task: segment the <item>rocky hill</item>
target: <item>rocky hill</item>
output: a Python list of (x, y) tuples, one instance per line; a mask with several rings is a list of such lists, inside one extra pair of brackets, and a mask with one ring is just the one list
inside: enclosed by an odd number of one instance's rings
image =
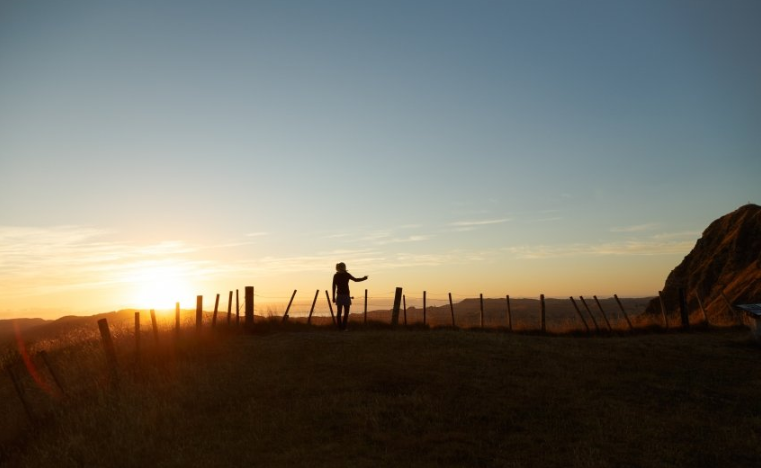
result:
[[(697, 314), (702, 318), (699, 299), (705, 309), (711, 323), (736, 323), (740, 317), (726, 304), (761, 303), (761, 207), (754, 204), (747, 204), (711, 223), (691, 251), (677, 267), (668, 275), (663, 290), (665, 309), (673, 322), (679, 315), (679, 289), (684, 288), (690, 314)], [(661, 310), (658, 298), (651, 301), (647, 309), (647, 313), (660, 314)]]

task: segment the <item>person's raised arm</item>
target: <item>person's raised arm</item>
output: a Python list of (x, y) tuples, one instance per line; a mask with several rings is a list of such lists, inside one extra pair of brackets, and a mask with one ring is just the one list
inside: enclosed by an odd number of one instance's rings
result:
[(352, 276), (350, 276), (351, 279), (356, 282), (360, 282), (364, 281), (368, 279), (368, 277), (366, 274), (365, 276), (360, 278), (356, 278)]

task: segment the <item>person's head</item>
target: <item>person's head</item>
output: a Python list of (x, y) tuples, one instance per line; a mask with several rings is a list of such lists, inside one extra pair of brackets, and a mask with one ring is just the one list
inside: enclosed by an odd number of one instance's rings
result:
[(336, 271), (339, 272), (346, 272), (346, 267), (345, 263), (341, 262), (336, 264)]

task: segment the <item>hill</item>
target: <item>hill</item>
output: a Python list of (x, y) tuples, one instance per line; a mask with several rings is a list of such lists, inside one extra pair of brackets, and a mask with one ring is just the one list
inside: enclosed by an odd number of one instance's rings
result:
[[(727, 305), (727, 301), (732, 304), (751, 303), (761, 303), (761, 207), (753, 204), (747, 204), (711, 223), (705, 230), (693, 249), (676, 268), (670, 272), (663, 288), (664, 303), (666, 311), (676, 314), (679, 310), (679, 289), (684, 287), (688, 308), (694, 314), (699, 313), (701, 302), (711, 322), (736, 322), (737, 318)], [(659, 314), (661, 310), (658, 299), (653, 299), (647, 307), (648, 314)]]
[(20, 319), (0, 320), (0, 342), (10, 339), (15, 336), (17, 330), (23, 333), (29, 332), (31, 330), (42, 325), (44, 325), (51, 322), (46, 320), (37, 318), (18, 318)]

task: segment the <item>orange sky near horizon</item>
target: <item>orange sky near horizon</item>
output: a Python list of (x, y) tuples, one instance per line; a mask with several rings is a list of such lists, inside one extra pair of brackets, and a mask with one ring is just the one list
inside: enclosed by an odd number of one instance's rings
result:
[(196, 294), (212, 309), (214, 295), (254, 285), (261, 310), (282, 310), (295, 288), (300, 311), (318, 290), (329, 289), (337, 261), (369, 281), (353, 286), (356, 298), (368, 288), (372, 306), (385, 307), (398, 286), (415, 302), (425, 289), (432, 299), (484, 297), (654, 296), (713, 220), (749, 202), (761, 203), (761, 131), (760, 2), (605, 1), (389, 1), (375, 2), (255, 1), (184, 2), (179, 0), (112, 2), (38, 0), (0, 3), (0, 319), (91, 314), (129, 308), (194, 307)]

